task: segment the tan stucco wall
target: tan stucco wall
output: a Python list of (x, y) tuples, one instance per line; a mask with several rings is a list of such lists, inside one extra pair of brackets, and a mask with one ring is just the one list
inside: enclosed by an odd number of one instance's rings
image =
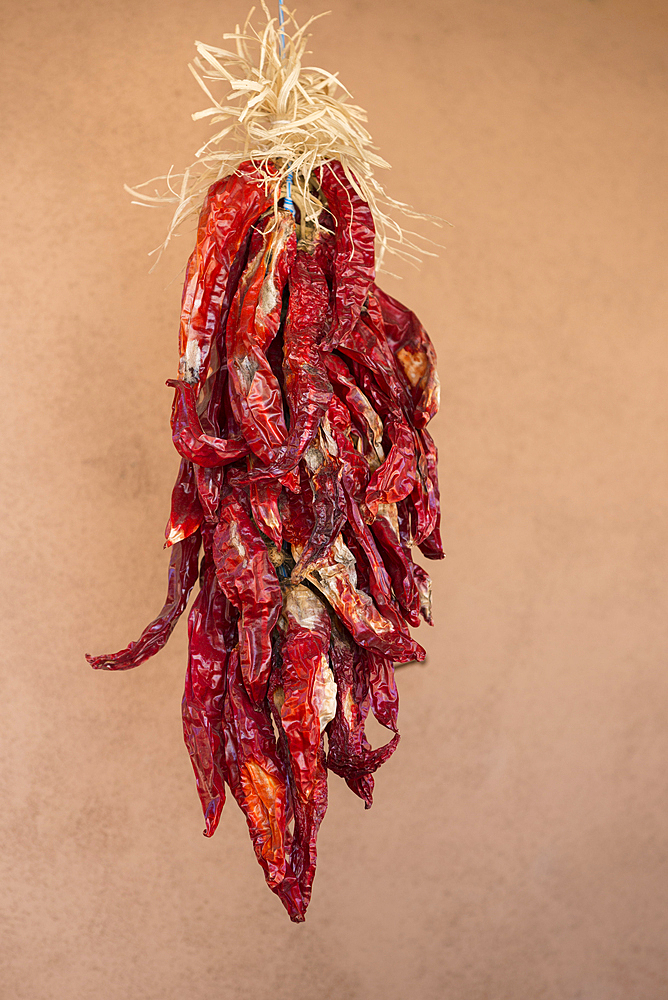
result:
[[(380, 150), (393, 164), (389, 193), (450, 219), (445, 252), (384, 285), (418, 312), (436, 342), (443, 386), (442, 412), (433, 427), (439, 446), (447, 559), (433, 568), (437, 627), (422, 630), (429, 665), (400, 671), (402, 744), (379, 775), (371, 813), (334, 777), (307, 925), (294, 927), (265, 885), (237, 806), (228, 802), (217, 836), (206, 842), (180, 720), (186, 621), (160, 656), (127, 675), (93, 673), (82, 655), (119, 647), (135, 636), (163, 602), (166, 557), (160, 545), (176, 464), (168, 429), (182, 268), (192, 241), (187, 231), (152, 276), (146, 252), (161, 241), (167, 216), (131, 207), (121, 187), (189, 162), (203, 132), (187, 116), (203, 104), (186, 66), (195, 37), (214, 42), (247, 11), (242, 1), (34, 2), (3, 4), (2, 109), (3, 436), (2, 803), (0, 814), (0, 995), (7, 1000), (640, 1000), (668, 997), (666, 506), (668, 409), (666, 328), (668, 7), (646, 0), (418, 0), (412, 3), (341, 0), (315, 30), (313, 62), (335, 69), (366, 109)], [(303, 2), (301, 16), (327, 7)]]

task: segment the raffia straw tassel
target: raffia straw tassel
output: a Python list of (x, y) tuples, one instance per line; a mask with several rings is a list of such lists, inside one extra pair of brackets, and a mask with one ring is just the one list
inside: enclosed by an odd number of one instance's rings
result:
[[(423, 244), (433, 242), (403, 228), (392, 215), (397, 212), (409, 217), (439, 221), (387, 196), (373, 171), (390, 167), (376, 152), (364, 123), (367, 119), (366, 111), (351, 102), (351, 95), (333, 72), (302, 64), (308, 38), (306, 31), (322, 14), (313, 16), (300, 28), (293, 12), (286, 11), (282, 29), (262, 2), (266, 23), (259, 29), (252, 24), (253, 8), (242, 28), (222, 36), (233, 45), (228, 49), (196, 41), (197, 57), (189, 68), (211, 104), (191, 117), (196, 121), (207, 119), (219, 127), (197, 152), (195, 161), (181, 174), (170, 173), (126, 190), (142, 205), (174, 204), (175, 208), (165, 242), (152, 253), (162, 252), (181, 223), (198, 213), (210, 184), (234, 172), (243, 161), (252, 160), (273, 190), (276, 214), (289, 172), (292, 176), (292, 196), (305, 221), (319, 229), (319, 217), (323, 207), (312, 179), (313, 172), (328, 161), (339, 160), (353, 188), (370, 206), (377, 233), (379, 271), (386, 251), (416, 263), (423, 254), (433, 255)], [(144, 188), (163, 180), (165, 192), (145, 193)], [(227, 91), (219, 100), (212, 91), (222, 83)], [(285, 37), (282, 55), (281, 34)]]

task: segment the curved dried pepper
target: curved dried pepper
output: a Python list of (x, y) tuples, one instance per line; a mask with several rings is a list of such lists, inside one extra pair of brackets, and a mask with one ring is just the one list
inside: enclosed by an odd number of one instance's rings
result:
[(204, 435), (200, 420), (196, 410), (196, 402), (192, 384), (179, 380), (168, 380), (166, 384), (176, 389), (172, 413), (172, 435), (175, 448), (184, 459), (198, 465), (208, 468), (219, 467), (248, 454), (248, 445), (244, 439), (228, 439), (224, 440)]
[(172, 546), (168, 574), (168, 591), (165, 603), (158, 616), (146, 627), (137, 641), (130, 643), (128, 647), (114, 654), (94, 656), (86, 654), (86, 658), (94, 669), (123, 670), (134, 668), (159, 651), (166, 643), (187, 604), (189, 597), (198, 577), (198, 560), (201, 543), (201, 535), (198, 531)]
[(337, 710), (328, 730), (328, 749), (327, 764), (328, 768), (343, 777), (351, 789), (362, 798), (367, 809), (372, 806), (374, 781), (371, 775), (391, 756), (400, 740), (397, 732), (386, 746), (373, 749), (365, 735), (365, 723), (370, 705), (367, 680), (362, 673), (360, 662), (355, 672), (355, 653), (352, 642), (341, 628), (332, 628), (330, 658), (337, 688)]

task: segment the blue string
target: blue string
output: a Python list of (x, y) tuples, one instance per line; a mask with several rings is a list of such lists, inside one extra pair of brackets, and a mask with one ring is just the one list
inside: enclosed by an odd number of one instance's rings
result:
[(284, 13), (283, 0), (279, 0), (279, 23), (281, 30), (279, 39), (280, 45), (280, 50), (281, 58), (284, 58), (285, 45), (284, 22)]
[[(285, 52), (284, 11), (283, 4), (283, 0), (278, 0), (279, 4), (279, 24), (281, 29), (279, 39), (281, 60), (283, 59)], [(284, 201), (284, 209), (291, 212), (294, 217), (295, 211), (291, 195), (293, 174), (290, 170), (287, 175), (287, 192)]]

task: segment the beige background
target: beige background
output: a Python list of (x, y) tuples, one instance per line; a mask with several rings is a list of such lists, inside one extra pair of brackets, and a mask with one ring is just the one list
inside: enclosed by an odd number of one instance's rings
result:
[[(451, 220), (440, 257), (383, 284), (419, 312), (439, 350), (444, 406), (433, 428), (440, 447), (447, 560), (434, 568), (437, 627), (422, 630), (429, 664), (400, 672), (402, 745), (378, 777), (376, 803), (369, 814), (336, 777), (321, 837), (315, 893), (306, 926), (293, 926), (262, 880), (239, 809), (229, 802), (216, 838), (207, 842), (181, 730), (180, 701), (185, 662), (185, 620), (164, 652), (132, 673), (93, 674), (82, 653), (112, 650), (134, 638), (163, 602), (166, 560), (160, 544), (177, 460), (168, 431), (182, 266), (192, 245), (189, 231), (150, 277), (146, 252), (160, 242), (168, 217), (131, 206), (121, 187), (188, 162), (203, 133), (188, 118), (203, 103), (186, 67), (195, 37), (214, 42), (247, 11), (241, 0), (4, 2), (2, 29), (3, 518), (2, 749), (0, 996), (12, 1000), (664, 1000), (668, 994), (666, 562), (667, 527), (666, 150), (668, 7), (645, 0), (422, 0), (406, 3), (341, 0), (314, 31), (313, 60), (336, 70), (368, 112), (373, 135), (393, 167), (389, 192)], [(303, 0), (301, 17), (324, 8)]]

